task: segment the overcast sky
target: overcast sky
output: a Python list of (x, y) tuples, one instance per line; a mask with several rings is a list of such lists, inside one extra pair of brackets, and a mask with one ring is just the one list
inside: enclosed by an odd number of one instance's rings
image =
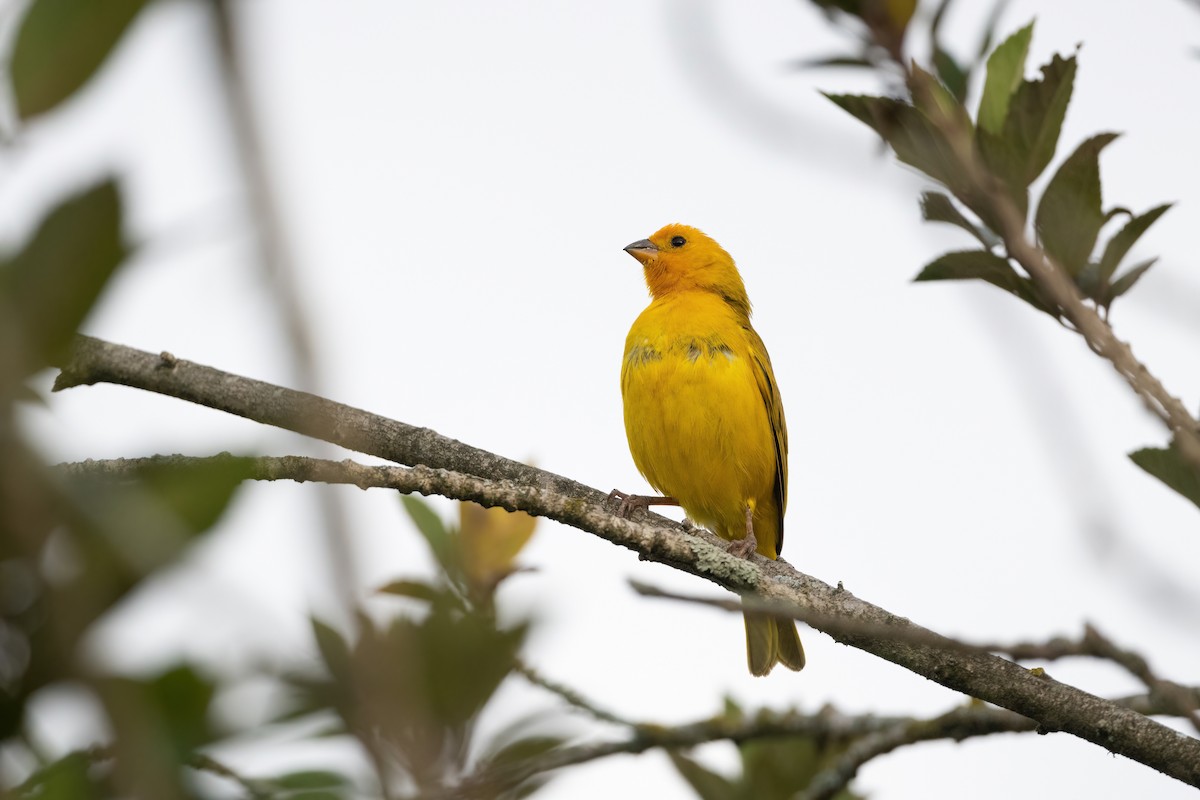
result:
[[(625, 445), (618, 380), (624, 333), (647, 300), (639, 266), (620, 249), (673, 220), (702, 227), (738, 260), (786, 405), (792, 449), (785, 557), (801, 570), (942, 633), (981, 642), (1077, 635), (1089, 620), (1172, 679), (1196, 683), (1200, 660), (1197, 510), (1130, 464), (1125, 453), (1166, 439), (1124, 384), (1074, 335), (987, 285), (909, 283), (923, 265), (946, 250), (971, 247), (967, 235), (920, 224), (916, 200), (926, 181), (882, 156), (872, 134), (817, 93), (877, 89), (865, 74), (789, 69), (789, 62), (845, 49), (820, 16), (796, 0), (626, 0), (587, 4), (544, 0), (333, 3), (254, 0), (243, 5), (240, 30), (273, 182), (315, 340), (320, 393), (609, 490), (645, 491)], [(84, 328), (90, 334), (289, 386), (299, 380), (258, 255), (212, 57), (204, 3), (163, 1), (143, 16), (100, 76), (66, 107), (29, 127), (0, 157), (0, 237), (15, 243), (63, 192), (115, 169), (127, 193), (130, 238), (141, 246)], [(540, 670), (631, 718), (671, 723), (715, 714), (727, 693), (748, 705), (934, 716), (964, 697), (806, 629), (807, 669), (754, 680), (746, 672), (740, 618), (633, 597), (627, 579), (717, 596), (719, 590), (574, 530), (544, 522), (523, 560), (538, 571), (513, 579), (501, 595), (513, 615), (535, 609), (542, 619), (527, 656)], [(1004, 34), (1037, 17), (1029, 68), (1081, 44), (1079, 71), (1056, 162), (1085, 137), (1110, 129), (1126, 134), (1102, 156), (1105, 202), (1140, 210), (1178, 200), (1134, 252), (1163, 259), (1114, 311), (1116, 331), (1191, 410), (1199, 400), (1200, 279), (1195, 259), (1200, 210), (1199, 10), (1180, 0), (1148, 2), (1011, 2), (1000, 27)], [(306, 614), (332, 613), (312, 486), (247, 486), (227, 518), (180, 569), (134, 596), (95, 644), (119, 668), (142, 669), (182, 653), (230, 669), (270, 654), (310, 653)], [(1184, 786), (1070, 736), (1006, 736), (909, 748), (867, 766), (856, 785), (872, 797), (1185, 796)], [(28, 417), (51, 460), (229, 451), (274, 454), (317, 451), (297, 437), (136, 390), (102, 386), (58, 394)], [(390, 492), (343, 489), (362, 586), (429, 573), (429, 559)], [(598, 762), (557, 779), (541, 798), (689, 797), (660, 753)], [(1053, 676), (1107, 696), (1140, 690), (1115, 667), (1055, 663)], [(974, 50), (984, 4), (965, 4), (948, 27), (960, 55)], [(513, 685), (491, 725), (551, 699)], [(733, 764), (729, 745), (703, 748), (714, 764)], [(61, 736), (63, 748), (88, 741), (79, 731)]]

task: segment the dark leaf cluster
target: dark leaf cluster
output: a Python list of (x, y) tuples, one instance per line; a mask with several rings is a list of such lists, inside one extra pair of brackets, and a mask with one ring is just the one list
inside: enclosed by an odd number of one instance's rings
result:
[[(1035, 79), (1025, 77), (1026, 60), (1033, 31), (1032, 23), (1008, 37), (988, 56), (982, 93), (974, 115), (967, 109), (961, 79), (944, 65), (934, 75), (913, 64), (908, 80), (909, 98), (828, 94), (832, 101), (880, 134), (901, 161), (941, 184), (949, 193), (928, 190), (921, 199), (923, 218), (960, 227), (978, 241), (979, 248), (943, 254), (920, 272), (915, 280), (979, 279), (1010, 293), (1039, 310), (1061, 319), (1061, 313), (1029, 276), (1021, 271), (1006, 249), (1005, 208), (1012, 209), (1023, 226), (1030, 216), (1030, 188), (1054, 158), (1078, 67), (1076, 57), (1054, 56)], [(1137, 215), (1120, 208), (1103, 208), (1098, 155), (1117, 135), (1102, 133), (1081, 143), (1054, 172), (1033, 214), (1033, 226), (1043, 253), (1070, 275), (1083, 296), (1105, 311), (1145, 273), (1155, 260), (1143, 260), (1118, 275), (1125, 258), (1142, 234), (1169, 208), (1169, 203)], [(1129, 218), (1095, 257), (1104, 226), (1121, 214)]]

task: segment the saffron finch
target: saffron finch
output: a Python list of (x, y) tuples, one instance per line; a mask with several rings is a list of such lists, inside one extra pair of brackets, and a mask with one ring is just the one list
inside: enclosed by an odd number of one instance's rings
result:
[[(623, 511), (658, 504), (681, 505), (689, 519), (731, 542), (730, 551), (747, 558), (754, 551), (774, 560), (782, 547), (787, 489), (787, 433), (782, 403), (765, 345), (750, 324), (751, 304), (733, 259), (714, 240), (696, 228), (672, 223), (650, 237), (623, 248), (641, 263), (652, 301), (631, 326), (626, 342), (621, 377), (626, 432), (634, 464), (661, 497), (629, 495), (616, 490)], [(794, 621), (746, 612), (747, 654), (750, 673), (765, 676), (778, 662), (795, 671), (804, 667), (805, 657)]]

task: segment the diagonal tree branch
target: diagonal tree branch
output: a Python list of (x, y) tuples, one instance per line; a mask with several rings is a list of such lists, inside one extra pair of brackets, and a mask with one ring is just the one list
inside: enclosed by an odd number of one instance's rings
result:
[[(451, 440), (427, 429), (417, 428), (311, 395), (244, 378), (170, 356), (149, 353), (81, 336), (55, 382), (55, 390), (102, 381), (140, 388), (222, 410), (401, 463), (424, 464), (435, 469), (420, 471), (418, 492), (460, 496), (469, 492), (471, 500), (555, 519), (637, 552), (641, 558), (667, 564), (734, 591), (757, 593), (770, 600), (803, 605), (818, 614), (837, 615), (902, 630), (927, 631), (908, 620), (795, 570), (786, 561), (746, 560), (730, 556), (711, 533), (687, 533), (682, 526), (651, 514), (625, 520), (610, 513), (603, 493), (570, 480)], [(1200, 786), (1200, 742), (1140, 714), (990, 654), (954, 650), (953, 642), (928, 630), (931, 643), (907, 642), (859, 634), (829, 633), (836, 640), (883, 658), (948, 687), (1036, 720), (1040, 732), (1066, 731), (1194, 786)], [(449, 469), (468, 474), (450, 475), (437, 470)]]

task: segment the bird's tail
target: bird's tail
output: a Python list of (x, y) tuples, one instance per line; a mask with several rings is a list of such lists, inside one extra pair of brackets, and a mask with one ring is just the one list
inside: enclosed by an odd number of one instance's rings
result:
[(791, 670), (800, 671), (805, 665), (805, 655), (794, 620), (753, 612), (744, 613), (747, 641), (747, 655), (750, 672), (756, 676), (766, 676), (778, 662)]

